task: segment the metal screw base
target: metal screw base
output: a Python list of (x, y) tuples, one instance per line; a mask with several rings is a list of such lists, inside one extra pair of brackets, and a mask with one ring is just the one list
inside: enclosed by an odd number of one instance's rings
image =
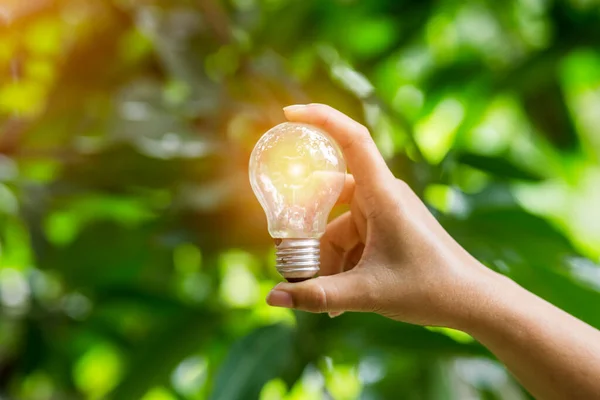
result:
[(309, 279), (318, 273), (320, 264), (320, 243), (318, 239), (276, 239), (276, 267), (279, 273), (287, 280), (291, 282), (297, 282)]

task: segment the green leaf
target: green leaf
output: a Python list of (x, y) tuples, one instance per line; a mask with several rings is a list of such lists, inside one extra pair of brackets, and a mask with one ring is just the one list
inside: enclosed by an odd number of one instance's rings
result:
[(402, 323), (385, 318), (378, 315), (362, 313), (346, 313), (344, 316), (333, 320), (322, 318), (321, 324), (314, 328), (319, 330), (319, 334), (303, 332), (303, 339), (305, 343), (315, 339), (323, 349), (334, 349), (344, 353), (344, 359), (357, 361), (368, 351), (380, 350), (394, 354), (416, 354), (432, 357), (451, 354), (458, 355), (488, 355), (487, 351), (477, 342), (458, 341), (451, 337), (445, 332), (435, 332), (420, 326)]
[(355, 55), (360, 58), (368, 58), (379, 55), (390, 47), (396, 41), (397, 27), (398, 22), (389, 17), (379, 17), (367, 19), (361, 16), (361, 20), (347, 25), (347, 30), (341, 32), (341, 39), (346, 47)]
[(0, 267), (9, 267), (17, 269), (23, 269), (30, 265), (32, 261), (32, 247), (30, 239), (30, 233), (25, 222), (19, 219), (10, 217), (2, 218), (0, 226)]
[(128, 371), (124, 376), (122, 382), (108, 397), (115, 400), (141, 399), (151, 388), (168, 383), (169, 376), (178, 364), (182, 360), (202, 347), (202, 344), (206, 343), (210, 334), (221, 321), (216, 315), (205, 312), (186, 311), (180, 313), (165, 324), (164, 329), (152, 335), (145, 341), (139, 344), (131, 358)]
[(506, 179), (515, 179), (529, 181), (540, 181), (544, 179), (544, 177), (532, 172), (523, 169), (509, 161), (504, 157), (490, 156), (486, 156), (469, 153), (461, 153), (458, 157), (458, 162)]
[(258, 397), (264, 384), (279, 375), (292, 360), (292, 348), (294, 332), (290, 327), (282, 325), (274, 325), (258, 329), (242, 339), (233, 346), (227, 358), (220, 369), (216, 378), (214, 390), (209, 399), (218, 400), (254, 399)]
[(156, 387), (158, 388), (154, 388), (147, 393), (142, 399), (143, 400), (177, 400), (177, 396), (176, 398), (171, 392), (166, 389), (162, 387)]
[(564, 100), (563, 90), (555, 80), (544, 83), (524, 95), (523, 101), (524, 109), (533, 125), (552, 143), (558, 148), (564, 151), (575, 152), (581, 149), (578, 135)]
[(541, 218), (529, 214), (520, 209), (488, 210), (476, 211), (465, 220), (442, 220), (444, 227), (469, 251), (481, 261), (505, 274), (527, 289), (537, 294), (550, 302), (594, 326), (600, 327), (600, 317), (595, 306), (600, 303), (600, 293), (581, 281), (565, 263), (568, 258), (578, 254), (563, 234)]
[(433, 164), (437, 164), (443, 159), (453, 146), (456, 135), (463, 121), (465, 114), (464, 102), (460, 99), (453, 97), (447, 97), (436, 105), (430, 114), (419, 121), (415, 128), (415, 139), (427, 161)]
[(465, 343), (465, 344), (473, 342), (475, 339), (468, 334), (464, 332), (450, 328), (440, 327), (429, 326), (425, 328), (433, 332), (438, 332), (447, 336), (456, 341), (460, 343)]
[(96, 345), (83, 355), (76, 363), (73, 373), (75, 383), (78, 388), (93, 399), (101, 398), (117, 384), (121, 374), (123, 361), (119, 350), (110, 344), (103, 343)]

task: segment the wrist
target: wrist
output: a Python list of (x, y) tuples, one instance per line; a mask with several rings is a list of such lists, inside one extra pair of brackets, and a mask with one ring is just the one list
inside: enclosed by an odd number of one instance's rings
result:
[(492, 270), (477, 262), (477, 272), (470, 277), (472, 277), (464, 290), (464, 294), (452, 327), (465, 332), (476, 338), (484, 335), (488, 330), (493, 329), (496, 323), (503, 319), (507, 307), (518, 293), (523, 290), (519, 285), (509, 278)]

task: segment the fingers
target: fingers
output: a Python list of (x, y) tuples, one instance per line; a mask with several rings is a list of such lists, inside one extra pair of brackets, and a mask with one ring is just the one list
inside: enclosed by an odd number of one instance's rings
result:
[(336, 205), (349, 204), (353, 198), (355, 186), (355, 181), (353, 175), (349, 174), (346, 174), (344, 186), (340, 195), (337, 200)]
[(317, 182), (324, 187), (328, 186), (337, 185), (338, 180), (340, 179), (340, 175), (343, 175), (344, 179), (344, 185), (340, 194), (336, 202), (336, 205), (349, 204), (352, 199), (354, 192), (355, 182), (354, 177), (350, 174), (328, 171), (316, 171), (312, 173), (313, 182)]
[(371, 310), (369, 285), (363, 274), (354, 271), (350, 271), (333, 276), (320, 277), (299, 283), (280, 283), (270, 292), (267, 298), (267, 303), (272, 306), (291, 308), (317, 313), (347, 311), (366, 311)]
[(321, 263), (320, 270), (320, 275), (322, 276), (338, 274), (344, 270), (345, 255), (349, 252), (359, 243), (360, 238), (353, 221), (350, 212), (346, 212), (328, 224), (325, 233), (321, 239), (321, 250), (320, 259)]
[(320, 104), (310, 104), (308, 105), (295, 105), (284, 108), (285, 115), (289, 121), (307, 123), (321, 128), (331, 135), (341, 147), (347, 163), (357, 182), (363, 185), (367, 185), (380, 183), (384, 177), (389, 179), (392, 175), (366, 128), (341, 112), (329, 106)]

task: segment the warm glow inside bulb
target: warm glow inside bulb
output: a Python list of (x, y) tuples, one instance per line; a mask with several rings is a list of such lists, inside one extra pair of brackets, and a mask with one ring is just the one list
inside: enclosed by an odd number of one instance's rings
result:
[(262, 136), (256, 145), (251, 156), (249, 173), (252, 187), (267, 216), (270, 234), (274, 238), (318, 238), (324, 233), (328, 216), (336, 201), (344, 185), (346, 165), (339, 147), (326, 133), (310, 125), (295, 123), (283, 123), (271, 129)]
[(305, 177), (306, 171), (306, 166), (301, 163), (291, 163), (288, 170), (288, 175), (292, 178), (296, 178), (296, 179)]

